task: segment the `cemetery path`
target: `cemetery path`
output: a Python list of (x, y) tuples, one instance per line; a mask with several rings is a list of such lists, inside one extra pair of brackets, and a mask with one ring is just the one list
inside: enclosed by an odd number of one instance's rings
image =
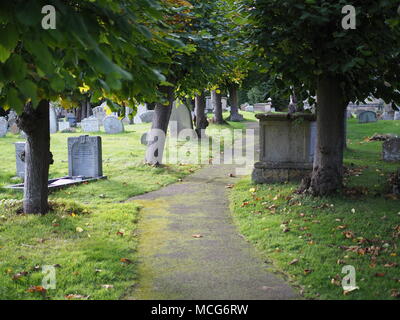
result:
[[(294, 290), (282, 279), (269, 271), (267, 266), (251, 244), (245, 241), (234, 225), (229, 208), (226, 185), (234, 183), (238, 178), (229, 176), (235, 173), (235, 165), (210, 165), (185, 178), (182, 182), (170, 185), (157, 191), (131, 198), (142, 206), (142, 218), (139, 225), (140, 241), (138, 254), (139, 260), (139, 274), (138, 283), (125, 298), (130, 299), (152, 299), (168, 300), (183, 299), (187, 300), (222, 299), (232, 300), (273, 299), (294, 299), (299, 298)], [(258, 123), (247, 123), (248, 128), (256, 128)]]

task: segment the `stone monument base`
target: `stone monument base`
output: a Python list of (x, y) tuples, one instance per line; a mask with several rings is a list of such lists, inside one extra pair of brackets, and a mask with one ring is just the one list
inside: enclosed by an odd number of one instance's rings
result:
[(257, 184), (274, 183), (281, 182), (281, 183), (290, 181), (299, 182), (306, 176), (312, 172), (312, 165), (307, 164), (289, 163), (274, 163), (256, 162), (252, 174), (252, 181)]

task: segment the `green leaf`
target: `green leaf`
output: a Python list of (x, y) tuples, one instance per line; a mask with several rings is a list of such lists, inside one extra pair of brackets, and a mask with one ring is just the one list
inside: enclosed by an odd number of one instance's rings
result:
[(3, 63), (8, 59), (11, 53), (11, 51), (5, 48), (1, 45), (0, 46), (0, 62)]
[(4, 27), (1, 27), (0, 30), (1, 37), (0, 38), (0, 45), (7, 49), (11, 51), (14, 49), (18, 42), (19, 36), (18, 32), (15, 26), (11, 24), (9, 24)]
[(50, 86), (54, 91), (59, 92), (61, 93), (65, 88), (65, 83), (63, 79), (57, 76), (55, 76), (50, 79)]
[(8, 60), (7, 60), (4, 67), (5, 69), (5, 75), (9, 80), (16, 81), (21, 81), (25, 78), (27, 71), (27, 66), (25, 62), (20, 55), (13, 54)]
[(20, 82), (18, 87), (20, 92), (24, 95), (27, 100), (30, 99), (31, 99), (32, 103), (34, 106), (38, 104), (37, 91), (37, 87), (31, 80), (27, 79), (25, 79), (21, 83)]
[(8, 90), (7, 97), (7, 105), (14, 110), (19, 114), (21, 114), (22, 113), (24, 104), (23, 103), (19, 97), (17, 90), (15, 88), (11, 88)]

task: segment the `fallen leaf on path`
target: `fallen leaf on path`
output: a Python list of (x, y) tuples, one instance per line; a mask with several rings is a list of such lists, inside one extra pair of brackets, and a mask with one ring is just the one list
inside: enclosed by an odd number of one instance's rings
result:
[(195, 234), (191, 236), (194, 238), (200, 238), (204, 237), (200, 234)]

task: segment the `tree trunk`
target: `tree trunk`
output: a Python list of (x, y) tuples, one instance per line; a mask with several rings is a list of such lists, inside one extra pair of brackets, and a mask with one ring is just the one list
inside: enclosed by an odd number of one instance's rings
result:
[(222, 98), (221, 94), (216, 92), (216, 90), (212, 90), (211, 95), (211, 101), (214, 111), (214, 123), (219, 124), (224, 124), (224, 122), (222, 112)]
[(204, 131), (207, 127), (209, 123), (208, 124), (207, 118), (205, 113), (206, 103), (206, 99), (204, 91), (199, 95), (196, 95), (195, 100), (195, 114), (196, 128), (195, 130), (199, 138), (201, 138), (205, 136), (205, 132)]
[(52, 155), (50, 151), (49, 104), (49, 100), (42, 100), (36, 109), (33, 108), (31, 103), (26, 104), (23, 114), (19, 117), (18, 122), (19, 127), (27, 134), (27, 141), (25, 149), (25, 170), (24, 199), (23, 203), (24, 209), (24, 213), (43, 214), (47, 213), (49, 209), (48, 204), (48, 182), (49, 166), (52, 162)]
[(318, 82), (317, 93), (318, 104), (317, 107), (317, 144), (315, 152), (314, 165), (311, 180), (311, 194), (318, 196), (323, 196), (331, 194), (335, 192), (342, 187), (343, 173), (343, 157), (344, 135), (344, 116), (346, 105), (342, 90), (340, 87), (340, 79), (333, 77), (321, 77)]
[(238, 121), (243, 121), (243, 116), (239, 114), (238, 91), (238, 86), (235, 84), (234, 84), (229, 87), (229, 90), (230, 102), (231, 106), (230, 115), (228, 119), (229, 121), (240, 122)]
[(148, 144), (147, 147), (145, 160), (147, 164), (156, 165), (160, 165), (162, 162), (162, 157), (164, 149), (167, 130), (174, 100), (174, 88), (169, 86), (167, 87), (161, 87), (160, 90), (164, 94), (168, 101), (168, 105), (164, 105), (161, 103), (156, 103), (152, 123), (152, 127), (148, 135), (147, 140)]

